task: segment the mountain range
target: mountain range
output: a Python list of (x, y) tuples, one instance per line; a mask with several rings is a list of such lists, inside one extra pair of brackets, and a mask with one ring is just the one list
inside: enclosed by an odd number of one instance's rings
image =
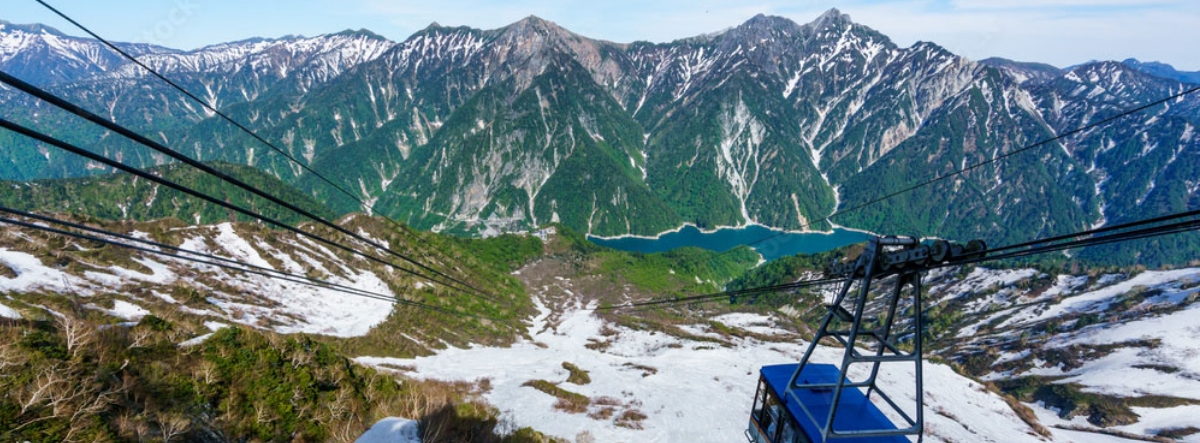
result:
[[(878, 232), (984, 239), (999, 245), (1200, 207), (1199, 97), (1187, 95), (1108, 125), (1084, 131), (896, 197), (851, 210), (908, 185), (990, 159), (1187, 89), (1185, 74), (1153, 63), (1100, 61), (1066, 68), (996, 59), (974, 62), (927, 41), (906, 47), (832, 9), (806, 25), (762, 14), (726, 31), (665, 43), (616, 43), (583, 37), (535, 16), (495, 30), (432, 25), (397, 43), (366, 31), (233, 42), (187, 51), (123, 43), (128, 51), (370, 204), (372, 209), (421, 228), (468, 234), (484, 229), (519, 230), (554, 222), (594, 235), (651, 235), (689, 223), (705, 228), (757, 224), (786, 229), (829, 230), (828, 216), (841, 208), (833, 223)], [(251, 165), (322, 200), (339, 212), (367, 210), (134, 66), (120, 61), (93, 40), (70, 37), (45, 26), (1, 23), (0, 68), (200, 159)], [(8, 88), (0, 88), (8, 117), (139, 166), (160, 165), (168, 161)], [(0, 135), (0, 179), (23, 180), (90, 175), (106, 170), (6, 133)], [(1180, 241), (1144, 243), (1092, 253), (1151, 265), (1183, 261), (1200, 241), (1188, 236)]]

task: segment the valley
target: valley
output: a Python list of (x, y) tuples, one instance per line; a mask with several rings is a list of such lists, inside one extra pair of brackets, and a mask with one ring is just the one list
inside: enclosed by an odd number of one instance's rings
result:
[[(554, 222), (594, 236), (653, 236), (691, 224), (702, 230), (760, 225), (771, 229), (829, 231), (832, 226), (1007, 244), (1196, 207), (1197, 97), (1184, 96), (1110, 125), (1079, 133), (897, 197), (863, 206), (894, 189), (1021, 149), (1110, 116), (1124, 109), (1186, 90), (1186, 76), (1158, 77), (1157, 64), (1100, 61), (1063, 68), (997, 59), (975, 62), (925, 42), (905, 48), (835, 9), (807, 24), (761, 14), (727, 31), (664, 43), (616, 43), (591, 39), (534, 16), (491, 30), (433, 25), (397, 43), (364, 31), (226, 43), (188, 51), (141, 47), (147, 63), (195, 91), (286, 153), (354, 195), (350, 198), (131, 65), (35, 74), (39, 68), (101, 50), (94, 41), (69, 37), (49, 28), (6, 24), (0, 32), (12, 36), (0, 69), (18, 73), (91, 110), (127, 123), (200, 160), (249, 165), (315, 197), (338, 213), (377, 212), (426, 230), (469, 235), (529, 230)], [(138, 166), (162, 165), (165, 158), (90, 128), (15, 91), (0, 88), (13, 120), (39, 128), (58, 128), (75, 141)], [(105, 173), (105, 167), (53, 152), (21, 138), (1, 133), (0, 178), (21, 181)], [(1200, 240), (1188, 233), (1181, 242), (1148, 241), (1095, 249), (1091, 260), (1117, 265), (1178, 263)], [(64, 49), (37, 64), (22, 55), (47, 44)], [(141, 112), (144, 98), (163, 104)]]
[[(5, 331), (59, 330), (67, 319), (84, 322), (93, 337), (131, 337), (133, 351), (152, 342), (161, 353), (176, 347), (187, 356), (233, 334), (267, 335), (270, 340), (310, 340), (373, 371), (360, 376), (391, 377), (444, 394), (414, 393), (344, 416), (355, 437), (387, 415), (417, 418), (427, 441), (453, 441), (482, 420), (489, 434), (522, 441), (683, 441), (741, 437), (760, 365), (795, 361), (803, 352), (821, 301), (832, 288), (729, 304), (721, 300), (651, 309), (609, 310), (606, 306), (719, 290), (734, 279), (755, 279), (755, 272), (770, 273), (752, 252), (718, 254), (700, 250), (638, 256), (597, 247), (563, 228), (548, 231), (547, 239), (507, 237), (474, 241), (472, 266), (511, 288), (511, 302), (494, 306), (380, 268), (364, 267), (357, 259), (250, 225), (228, 223), (193, 227), (159, 222), (120, 226), (124, 230), (271, 268), (324, 276), (347, 285), (450, 310), (441, 312), (377, 301), (148, 254), (122, 255), (110, 249), (28, 231), (6, 229), (2, 249)], [(1180, 441), (1192, 441), (1190, 412), (1200, 401), (1195, 391), (1197, 342), (1190, 320), (1200, 288), (1200, 268), (1161, 271), (1121, 270), (1076, 274), (1025, 268), (976, 268), (939, 271), (929, 276), (931, 359), (926, 365), (928, 441), (1076, 441), (1183, 433)], [(186, 435), (209, 441), (196, 432), (213, 427), (239, 433), (227, 422), (204, 419), (184, 401), (174, 413), (187, 418)], [(383, 233), (379, 220), (360, 216), (342, 220), (396, 246), (413, 241)], [(480, 412), (447, 416), (421, 406), (423, 395), (450, 395), (441, 401)], [(912, 396), (911, 372), (885, 373), (893, 388)], [(6, 344), (6, 364), (25, 367), (40, 358), (18, 358), (12, 353), (33, 343)], [(170, 322), (170, 334), (141, 336), (150, 319)], [(774, 263), (801, 274), (820, 272), (783, 259)], [(484, 252), (514, 251), (515, 241), (537, 246), (517, 256)], [(52, 412), (21, 396), (36, 407), (4, 420)], [(822, 347), (816, 358), (835, 360), (838, 350)], [(451, 314), (466, 308), (495, 320)], [(115, 399), (107, 408), (139, 408)], [(388, 398), (370, 395), (367, 406)], [(77, 349), (90, 349), (100, 342), (88, 341)], [(279, 410), (280, 418), (303, 412)], [(1144, 373), (1131, 385), (1129, 373)]]
[[(39, 24), (0, 23), (0, 276), (0, 441), (193, 441), (205, 443), (276, 441), (552, 443), (741, 441), (745, 433), (761, 366), (797, 362), (811, 343), (840, 282), (804, 287), (857, 260), (874, 233), (918, 236), (927, 243), (888, 257), (873, 297), (906, 266), (921, 266), (923, 305), (892, 305), (922, 320), (896, 326), (901, 349), (924, 343), (924, 442), (1200, 442), (1200, 194), (1200, 96), (1195, 75), (1158, 62), (1098, 60), (1065, 67), (995, 58), (974, 61), (928, 41), (905, 46), (833, 8), (804, 24), (762, 13), (726, 30), (671, 41), (618, 43), (584, 36), (534, 15), (494, 29), (432, 24), (397, 42), (366, 30), (233, 41), (186, 50), (139, 42), (114, 44), (196, 95), (188, 97), (94, 41)], [(152, 150), (29, 94), (33, 89), (61, 99), (163, 145)], [(910, 368), (883, 371), (882, 384), (906, 403), (917, 397)], [(844, 348), (820, 339), (815, 361), (836, 364)], [(864, 302), (864, 324), (876, 325), (888, 306)], [(960, 246), (971, 240), (1012, 256), (974, 255)], [(1066, 235), (1057, 249), (1021, 243)], [(1169, 215), (1175, 218), (1121, 229), (1123, 224)], [(112, 169), (117, 163), (143, 171), (139, 177)], [(69, 143), (93, 158), (63, 152)], [(219, 172), (208, 175), (180, 158)]]

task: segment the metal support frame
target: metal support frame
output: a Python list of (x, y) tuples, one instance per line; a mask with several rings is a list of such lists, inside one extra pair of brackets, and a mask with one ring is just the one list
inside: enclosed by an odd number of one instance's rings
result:
[[(806, 415), (797, 419), (808, 419), (821, 431), (823, 440), (850, 438), (917, 435), (921, 442), (924, 421), (923, 412), (922, 334), (923, 328), (921, 292), (921, 276), (929, 266), (953, 258), (980, 256), (987, 250), (982, 241), (973, 241), (964, 246), (943, 241), (921, 244), (915, 237), (871, 237), (862, 255), (856, 262), (831, 266), (830, 273), (847, 277), (793, 375), (784, 394), (794, 399)], [(834, 426), (844, 389), (866, 388), (866, 396), (877, 395), (904, 421), (899, 427), (887, 429), (838, 430)], [(883, 363), (912, 363), (915, 371), (915, 417), (911, 416), (877, 385), (879, 370)], [(845, 347), (838, 375), (834, 382), (811, 383), (799, 380), (802, 372), (809, 362), (818, 343), (825, 337), (832, 337)], [(893, 288), (877, 298), (887, 305), (880, 325), (872, 330), (863, 326), (864, 316), (873, 281), (890, 275), (896, 275)], [(911, 289), (911, 316), (913, 351), (903, 352), (893, 329), (897, 322), (897, 311), (906, 287)], [(832, 389), (832, 399), (827, 417), (816, 417), (796, 393), (805, 390), (820, 392)], [(872, 367), (868, 379), (857, 382), (850, 380), (847, 372), (853, 363), (870, 363)], [(874, 347), (868, 352), (862, 352), (856, 347), (864, 336), (874, 340)], [(830, 329), (834, 319), (849, 324), (849, 329)], [(847, 297), (855, 282), (859, 284), (857, 297)]]

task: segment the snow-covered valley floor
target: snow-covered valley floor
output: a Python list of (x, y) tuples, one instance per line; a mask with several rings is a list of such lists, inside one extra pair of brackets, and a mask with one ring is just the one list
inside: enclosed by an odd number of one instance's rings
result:
[[(445, 380), (489, 380), (491, 388), (484, 396), (515, 427), (531, 427), (548, 435), (579, 441), (591, 436), (596, 442), (719, 442), (742, 441), (761, 365), (797, 362), (808, 343), (761, 341), (753, 338), (735, 339), (732, 346), (676, 338), (660, 332), (638, 331), (603, 322), (589, 307), (578, 302), (556, 314), (539, 299), (539, 313), (529, 330), (530, 337), (509, 348), (486, 347), (450, 348), (432, 356), (409, 359), (358, 357), (359, 363), (386, 368), (403, 368), (407, 376)], [(944, 365), (925, 363), (926, 441), (962, 442), (1091, 441), (1107, 436), (1057, 430), (1052, 440), (1039, 437), (1001, 398)], [(524, 383), (541, 379), (593, 399), (587, 413), (569, 413), (555, 408), (556, 398)], [(712, 318), (731, 327), (788, 335), (773, 326), (771, 317), (754, 314), (728, 314)], [(911, 368), (884, 373), (888, 392), (910, 404), (913, 392)], [(590, 373), (591, 382), (583, 385), (566, 382), (569, 373), (561, 364), (567, 361)], [(616, 419), (627, 410), (635, 410), (645, 415), (638, 429), (618, 425)], [(833, 362), (840, 358), (840, 349), (818, 348), (815, 362)], [(597, 418), (604, 405), (616, 406), (611, 418)], [(705, 325), (687, 328), (699, 332)]]
[[(524, 336), (509, 347), (449, 347), (427, 357), (400, 359), (359, 356), (357, 361), (421, 379), (483, 381), (485, 399), (500, 411), (501, 429), (528, 427), (565, 440), (604, 442), (674, 442), (741, 441), (761, 366), (796, 362), (809, 345), (775, 322), (798, 311), (789, 305), (771, 315), (740, 313), (694, 317), (690, 324), (668, 325), (670, 333), (611, 324), (593, 310), (599, 293), (623, 303), (654, 296), (586, 273), (555, 260), (543, 260), (516, 271), (537, 307)], [(939, 356), (966, 365), (954, 353), (991, 357), (973, 374), (992, 382), (1035, 376), (1050, 384), (1075, 384), (1081, 392), (1119, 399), (1159, 396), (1176, 403), (1129, 403), (1135, 420), (1100, 428), (1081, 416), (1062, 418), (1049, 408), (1028, 404), (1053, 435), (1041, 438), (1001, 397), (941, 364), (925, 364), (926, 441), (998, 441), (1133, 441), (1064, 427), (1151, 436), (1200, 428), (1200, 330), (1197, 326), (1200, 268), (1094, 275), (1043, 275), (1031, 269), (973, 269), (959, 273), (953, 269), (929, 274), (932, 304), (965, 314), (946, 335), (954, 340)], [(237, 324), (282, 332), (354, 337), (370, 333), (392, 313), (392, 303), (149, 255), (99, 256), (76, 244), (75, 267), (59, 266), (48, 245), (13, 230), (0, 245), (0, 319), (37, 318), (59, 314), (41, 298), (43, 294), (67, 294), (119, 325), (130, 326), (147, 314), (171, 310), (203, 320), (181, 347), (202, 343), (216, 329)], [(369, 267), (310, 243), (285, 237), (272, 242), (246, 226), (223, 224), (170, 231), (185, 247), (304, 275), (310, 273), (349, 286), (389, 295), (393, 288), (423, 288), (423, 282)], [(885, 372), (884, 388), (903, 404), (912, 404), (913, 378), (911, 367)], [(570, 413), (552, 393), (555, 389), (577, 394), (586, 405)], [(432, 349), (446, 342), (436, 336), (411, 336), (402, 328), (397, 335)], [(821, 348), (813, 361), (828, 364), (840, 361), (840, 349)], [(571, 382), (566, 362), (590, 373), (590, 382)], [(377, 432), (412, 432), (413, 425), (388, 422)], [(1178, 441), (1200, 443), (1200, 433), (1191, 433)]]

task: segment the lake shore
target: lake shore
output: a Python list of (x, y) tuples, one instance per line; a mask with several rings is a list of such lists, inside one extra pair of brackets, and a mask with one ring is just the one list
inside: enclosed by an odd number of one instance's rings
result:
[(879, 235), (871, 231), (844, 226), (831, 222), (832, 229), (827, 231), (806, 229), (796, 230), (788, 230), (753, 222), (738, 226), (719, 226), (709, 229), (701, 228), (692, 223), (685, 223), (676, 228), (653, 235), (626, 234), (611, 236), (604, 236), (588, 233), (584, 235), (589, 239), (612, 240), (633, 239), (660, 240), (662, 236), (680, 232), (685, 229), (693, 228), (704, 234), (712, 234), (724, 230), (736, 230), (754, 227), (759, 227), (782, 234), (814, 234), (833, 235), (839, 230), (856, 232), (868, 235)]
[(741, 246), (749, 246), (767, 261), (800, 253), (816, 253), (863, 241), (872, 233), (864, 231), (836, 227), (829, 231), (784, 231), (757, 224), (750, 224), (740, 227), (720, 227), (709, 230), (703, 230), (691, 224), (686, 224), (678, 228), (652, 237), (631, 235), (608, 237), (588, 235), (589, 240), (606, 247), (633, 252), (652, 253), (669, 251), (681, 247), (692, 246), (722, 252)]

